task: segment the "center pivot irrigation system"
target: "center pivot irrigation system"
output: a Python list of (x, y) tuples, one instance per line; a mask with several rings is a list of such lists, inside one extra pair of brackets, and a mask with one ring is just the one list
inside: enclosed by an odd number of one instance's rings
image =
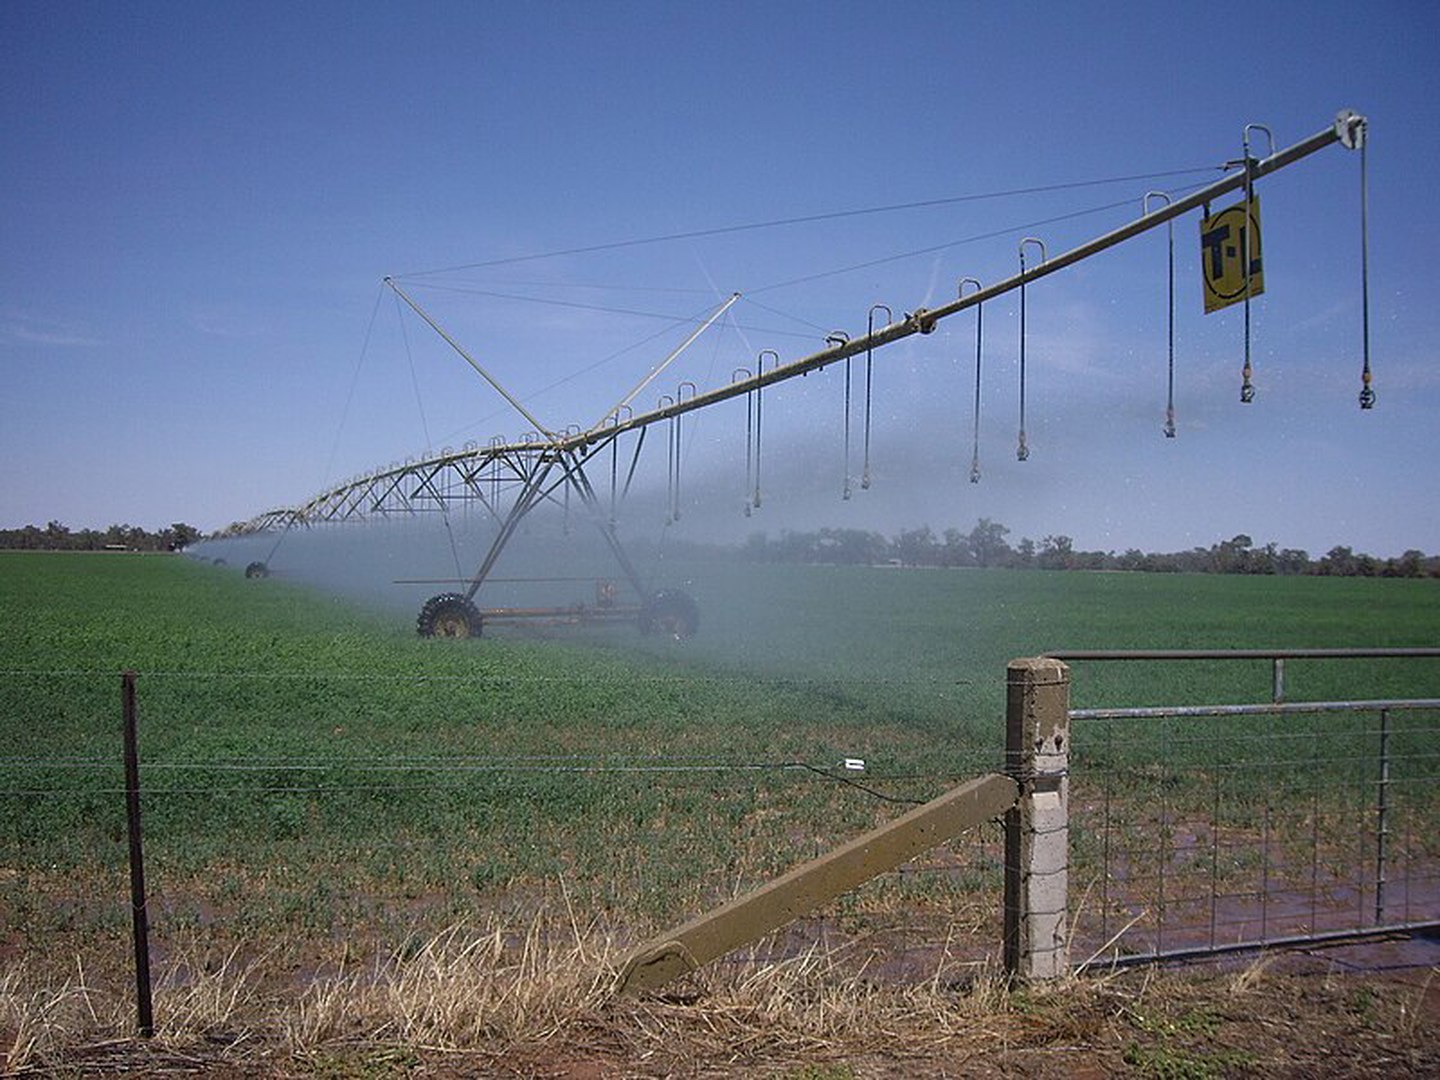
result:
[[(986, 287), (972, 277), (961, 280), (956, 299), (932, 309), (918, 308), (897, 320), (885, 305), (872, 306), (865, 335), (831, 334), (822, 350), (785, 363), (773, 349), (760, 352), (754, 370), (737, 368), (729, 384), (704, 392), (688, 381), (648, 412), (635, 413), (633, 401), (741, 297), (733, 293), (639, 383), (589, 427), (547, 428), (390, 277), (384, 282), (534, 428), (514, 443), (497, 438), (360, 476), (328, 490), (299, 507), (267, 511), (235, 530), (237, 534), (284, 532), (296, 526), (449, 510), (452, 505), (478, 504), (499, 527), (478, 568), (461, 590), (433, 596), (422, 606), (417, 625), (422, 636), (477, 637), (485, 623), (524, 620), (577, 623), (635, 623), (643, 630), (685, 638), (697, 631), (700, 613), (692, 597), (677, 589), (655, 589), (643, 580), (616, 534), (617, 512), (628, 494), (649, 428), (668, 423), (669, 504), (671, 520), (678, 517), (682, 416), (742, 396), (747, 399), (746, 514), (761, 506), (760, 455), (764, 389), (836, 363), (846, 362), (846, 462), (849, 466), (850, 359), (865, 358), (864, 465), (859, 486), (869, 487), (869, 401), (873, 352), (912, 335), (932, 333), (940, 320), (976, 308), (976, 439), (978, 435), (982, 304), (1017, 289), (1020, 295), (1019, 416), (1017, 458), (1029, 457), (1025, 423), (1025, 286), (1197, 209), (1203, 210), (1207, 291), (1225, 293), (1214, 305), (1245, 304), (1245, 345), (1241, 401), (1252, 401), (1249, 300), (1263, 290), (1254, 182), (1336, 143), (1360, 153), (1363, 358), (1360, 407), (1373, 407), (1369, 353), (1365, 147), (1366, 118), (1346, 109), (1328, 127), (1277, 153), (1268, 128), (1253, 123), (1244, 129), (1243, 155), (1224, 178), (1180, 199), (1155, 191), (1144, 196), (1141, 217), (1052, 258), (1040, 240), (1028, 236), (1019, 243), (1019, 273)], [(541, 504), (569, 502), (572, 495), (585, 507), (636, 596), (635, 603), (621, 604), (613, 583), (599, 582), (594, 603), (561, 608), (479, 608), (475, 601), (522, 521)], [(1170, 393), (1164, 431), (1173, 438), (1174, 282), (1173, 229), (1171, 225), (1170, 292)], [(1244, 200), (1211, 218), (1211, 202), (1240, 189)], [(1262, 131), (1271, 143), (1269, 157), (1251, 156), (1251, 136)], [(620, 439), (636, 433), (627, 468), (621, 469)], [(265, 576), (268, 563), (254, 561), (247, 569), (248, 576)], [(602, 495), (591, 477), (608, 472), (608, 493)], [(969, 478), (979, 480), (978, 443)], [(1026, 262), (1027, 249), (1039, 249), (1039, 262)], [(842, 497), (851, 497), (847, 474)]]

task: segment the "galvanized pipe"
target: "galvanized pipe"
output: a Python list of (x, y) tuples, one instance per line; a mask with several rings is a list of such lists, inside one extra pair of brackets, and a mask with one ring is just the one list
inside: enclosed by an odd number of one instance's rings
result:
[(1325, 712), (1371, 712), (1383, 710), (1440, 710), (1440, 698), (1421, 699), (1395, 699), (1360, 701), (1320, 701), (1308, 702), (1123, 708), (1070, 710), (1071, 720), (1154, 719), (1233, 716), (1263, 716)]
[(1142, 661), (1161, 660), (1348, 659), (1440, 657), (1440, 647), (1366, 647), (1362, 648), (1314, 648), (1221, 650), (1199, 649), (1123, 650), (1059, 650), (1047, 651), (1041, 655), (1062, 660), (1137, 660)]
[(1270, 938), (1265, 941), (1253, 940), (1225, 943), (1217, 942), (1207, 945), (1187, 948), (1120, 955), (1100, 959), (1094, 958), (1080, 969), (1090, 967), (1122, 968), (1161, 961), (1180, 961), (1208, 958), (1219, 955), (1260, 950), (1270, 950), (1294, 946), (1309, 946), (1362, 941), (1402, 934), (1428, 934), (1440, 929), (1440, 921), (1417, 921), (1370, 929), (1344, 930)]

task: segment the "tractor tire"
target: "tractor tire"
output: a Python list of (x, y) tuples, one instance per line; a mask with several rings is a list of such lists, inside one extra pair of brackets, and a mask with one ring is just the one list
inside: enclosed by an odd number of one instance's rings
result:
[(262, 561), (254, 561), (247, 565), (245, 572), (246, 579), (259, 579), (269, 577), (268, 565)]
[(481, 636), (482, 620), (479, 612), (465, 596), (455, 593), (447, 593), (432, 597), (423, 606), (417, 619), (417, 631), (421, 636), (463, 639)]
[(693, 598), (681, 590), (669, 589), (656, 592), (640, 616), (640, 630), (642, 634), (664, 634), (678, 640), (688, 639), (697, 632), (699, 624), (698, 608)]

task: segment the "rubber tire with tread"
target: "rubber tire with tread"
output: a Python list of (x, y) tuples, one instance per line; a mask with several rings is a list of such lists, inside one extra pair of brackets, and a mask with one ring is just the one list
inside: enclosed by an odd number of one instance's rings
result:
[(683, 640), (693, 636), (697, 632), (699, 624), (698, 606), (690, 595), (676, 588), (657, 591), (650, 600), (640, 618), (641, 634), (663, 633), (678, 640)]
[(254, 561), (247, 565), (245, 572), (246, 579), (265, 578), (269, 576), (268, 566), (262, 561)]
[(441, 637), (462, 639), (481, 636), (482, 619), (478, 611), (467, 597), (457, 593), (447, 593), (432, 597), (423, 606), (417, 619), (417, 632), (424, 637)]

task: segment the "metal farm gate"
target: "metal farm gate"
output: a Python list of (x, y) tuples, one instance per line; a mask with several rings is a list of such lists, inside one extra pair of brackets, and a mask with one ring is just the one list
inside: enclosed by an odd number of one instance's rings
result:
[[(1249, 704), (1070, 709), (1068, 905), (1071, 962), (1106, 964), (1195, 957), (1270, 946), (1299, 945), (1440, 929), (1440, 698), (1285, 701), (1286, 660), (1388, 662), (1440, 657), (1440, 649), (1282, 650), (1276, 651), (1056, 652), (1050, 658), (1074, 662), (1212, 662), (1261, 661), (1272, 666), (1272, 700)], [(1362, 674), (1351, 665), (1339, 675), (1350, 686)]]

